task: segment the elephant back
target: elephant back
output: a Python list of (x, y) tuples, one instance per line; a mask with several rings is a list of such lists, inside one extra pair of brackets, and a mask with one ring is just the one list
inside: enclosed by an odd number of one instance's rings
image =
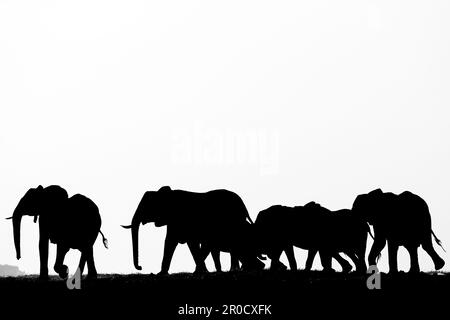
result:
[(68, 198), (63, 209), (55, 217), (58, 227), (54, 229), (50, 236), (50, 240), (55, 243), (63, 243), (71, 248), (78, 249), (92, 245), (96, 239), (101, 226), (101, 220), (98, 208), (94, 202), (88, 198), (79, 194), (77, 194), (69, 198)]
[(196, 201), (192, 212), (196, 212), (194, 219), (196, 220), (193, 227), (195, 231), (207, 238), (221, 238), (225, 235), (231, 233), (235, 230), (242, 228), (245, 228), (248, 223), (249, 215), (245, 205), (241, 198), (236, 193), (226, 190), (214, 190), (203, 194), (198, 194), (198, 196), (202, 198), (203, 201)]
[(332, 211), (330, 217), (329, 216), (330, 221), (329, 225), (331, 226), (329, 235), (330, 239), (329, 243), (338, 249), (351, 249), (358, 245), (362, 242), (366, 243), (369, 227), (367, 223), (350, 209), (340, 209), (342, 210)]
[(261, 247), (266, 249), (277, 245), (291, 242), (295, 234), (301, 232), (302, 225), (298, 226), (298, 221), (296, 221), (296, 215), (299, 214), (298, 208), (294, 208), (280, 205), (274, 205), (260, 212), (256, 218), (254, 227), (256, 236)]
[(98, 207), (92, 200), (81, 194), (77, 194), (69, 198), (67, 210), (68, 214), (67, 228), (67, 232), (71, 248), (79, 248), (92, 245), (96, 239), (101, 227), (101, 219)]
[[(306, 249), (318, 249), (329, 246), (330, 239), (334, 229), (333, 221), (331, 220), (332, 214), (330, 210), (321, 206), (319, 203), (311, 202), (302, 207), (297, 207), (291, 228), (295, 228), (292, 232), (294, 238), (297, 239), (297, 243)], [(301, 232), (301, 236), (296, 235)]]
[(392, 232), (391, 237), (395, 238), (402, 243), (406, 238), (409, 241), (414, 238), (417, 245), (421, 244), (422, 239), (428, 237), (431, 231), (431, 217), (428, 205), (421, 197), (409, 191), (405, 191), (397, 196), (396, 202), (392, 209), (396, 211), (392, 213), (392, 216), (389, 222), (395, 232)]

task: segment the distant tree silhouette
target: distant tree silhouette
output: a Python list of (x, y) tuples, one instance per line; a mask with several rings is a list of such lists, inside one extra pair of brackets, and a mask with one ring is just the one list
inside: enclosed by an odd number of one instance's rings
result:
[(15, 277), (24, 275), (25, 273), (21, 271), (20, 270), (17, 266), (7, 265), (0, 265), (0, 277)]

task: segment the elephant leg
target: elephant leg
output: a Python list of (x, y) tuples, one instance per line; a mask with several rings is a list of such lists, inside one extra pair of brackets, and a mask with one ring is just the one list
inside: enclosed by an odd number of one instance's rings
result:
[(308, 249), (308, 254), (305, 266), (305, 271), (310, 271), (312, 268), (312, 264), (313, 266), (314, 259), (318, 251), (316, 250), (310, 249), (309, 251)]
[(220, 257), (220, 251), (218, 250), (212, 250), (211, 253), (214, 263), (215, 267), (217, 272), (222, 272)]
[(84, 269), (87, 259), (86, 260), (86, 255), (85, 248), (82, 252), (81, 250), (81, 254), (78, 269), (79, 267), (80, 273), (80, 277), (83, 273)]
[(424, 242), (422, 243), (422, 247), (428, 254), (432, 259), (436, 270), (440, 270), (445, 264), (444, 260), (439, 256), (433, 247), (432, 242), (431, 234), (429, 234), (426, 238)]
[(59, 244), (57, 246), (57, 252), (56, 259), (54, 267), (54, 271), (59, 274), (60, 277), (64, 279), (67, 278), (68, 274), (68, 267), (62, 263), (64, 263), (65, 256), (68, 252), (69, 248), (63, 245)]
[(289, 265), (291, 270), (296, 271), (297, 269), (297, 265), (294, 252), (294, 249), (292, 245), (291, 245), (287, 247), (286, 246), (285, 251), (286, 255), (288, 259)]
[(187, 243), (193, 257), (196, 264), (196, 265), (195, 273), (204, 273), (208, 271), (206, 268), (203, 257), (202, 256), (200, 247), (199, 243), (195, 242), (189, 242)]
[(375, 237), (375, 239), (370, 251), (368, 258), (369, 267), (370, 266), (376, 266), (377, 263), (377, 259), (381, 252), (384, 248), (386, 244), (386, 240), (385, 238)]
[[(350, 263), (338, 253), (332, 255), (332, 257), (340, 264), (343, 273), (349, 273), (352, 269), (352, 267)], [(356, 262), (355, 265), (357, 265)]]
[(279, 261), (281, 255), (283, 251), (282, 249), (278, 250), (272, 250), (271, 254), (270, 255), (271, 263), (270, 270), (274, 271), (279, 270), (285, 270), (286, 268), (286, 266)]
[(43, 226), (42, 227), (42, 223), (40, 223), (39, 226), (40, 232), (39, 245), (40, 267), (40, 279), (44, 280), (48, 279), (48, 259), (49, 241), (49, 237), (47, 232)]
[(97, 278), (97, 271), (95, 265), (93, 250), (93, 246), (88, 249), (87, 250), (86, 258), (88, 269), (88, 278), (93, 279)]
[(326, 251), (319, 251), (319, 255), (321, 259), (321, 263), (323, 268), (323, 271), (328, 272), (334, 272), (334, 269), (332, 268), (331, 261), (332, 258), (330, 253)]
[(202, 244), (204, 245), (199, 245), (200, 249), (200, 253), (201, 253), (203, 259), (206, 260), (206, 259), (210, 253), (212, 254), (211, 250), (209, 246)]
[(220, 259), (220, 250), (215, 250), (217, 249), (211, 250), (210, 246), (204, 244), (200, 246), (201, 256), (201, 258), (204, 262), (210, 253), (211, 253), (215, 267), (217, 272), (221, 272), (222, 271)]
[(353, 257), (355, 258), (351, 259), (354, 261), (356, 267), (356, 271), (359, 273), (365, 274), (367, 272), (367, 268), (364, 255), (359, 255), (355, 253), (353, 253)]
[(173, 255), (178, 243), (170, 238), (166, 237), (164, 248), (163, 258), (161, 268), (161, 272), (160, 270), (159, 275), (163, 275), (168, 274), (169, 269)]
[(240, 266), (238, 256), (237, 258), (236, 254), (230, 253), (231, 261), (231, 266), (230, 271), (236, 271), (240, 270)]
[(390, 273), (394, 274), (398, 272), (397, 256), (398, 248), (398, 244), (392, 241), (388, 241), (388, 245), (389, 265), (389, 273)]
[(416, 246), (408, 246), (407, 249), (410, 255), (410, 260), (411, 260), (409, 273), (419, 273), (420, 271), (419, 263), (418, 258), (418, 253), (417, 251), (418, 247)]
[(365, 239), (364, 242), (364, 244), (360, 246), (356, 249), (355, 253), (358, 259), (358, 263), (356, 266), (355, 264), (356, 268), (357, 271), (365, 274), (367, 271), (367, 267), (365, 259), (366, 249), (366, 243), (367, 239)]

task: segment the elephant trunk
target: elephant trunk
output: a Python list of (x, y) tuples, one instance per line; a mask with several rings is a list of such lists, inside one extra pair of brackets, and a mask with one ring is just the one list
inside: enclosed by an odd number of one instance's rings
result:
[(139, 232), (140, 221), (136, 221), (136, 219), (133, 219), (132, 226), (132, 235), (133, 255), (133, 261), (134, 265), (137, 270), (142, 270), (142, 268), (139, 264), (139, 248), (138, 244), (139, 240), (138, 238)]
[(16, 207), (16, 209), (12, 217), (13, 227), (14, 245), (15, 243), (16, 255), (17, 259), (20, 259), (21, 257), (20, 237), (20, 232), (22, 215)]

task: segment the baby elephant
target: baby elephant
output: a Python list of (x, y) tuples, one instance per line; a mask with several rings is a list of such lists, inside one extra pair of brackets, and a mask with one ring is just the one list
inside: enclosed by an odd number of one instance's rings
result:
[(324, 271), (333, 271), (330, 258), (334, 257), (342, 266), (344, 271), (349, 271), (349, 264), (339, 256), (339, 252), (343, 252), (352, 259), (358, 272), (366, 272), (365, 255), (367, 236), (369, 229), (368, 224), (347, 209), (339, 210), (333, 212), (314, 202), (310, 202), (304, 206), (288, 207), (279, 205), (273, 206), (260, 212), (255, 222), (255, 226), (261, 253), (267, 254), (272, 261), (271, 268), (275, 268), (280, 265), (279, 258), (284, 250), (289, 260), (291, 270), (297, 269), (293, 248), (295, 246), (306, 250), (310, 250), (307, 263), (307, 269), (311, 268), (315, 253), (319, 252)]

